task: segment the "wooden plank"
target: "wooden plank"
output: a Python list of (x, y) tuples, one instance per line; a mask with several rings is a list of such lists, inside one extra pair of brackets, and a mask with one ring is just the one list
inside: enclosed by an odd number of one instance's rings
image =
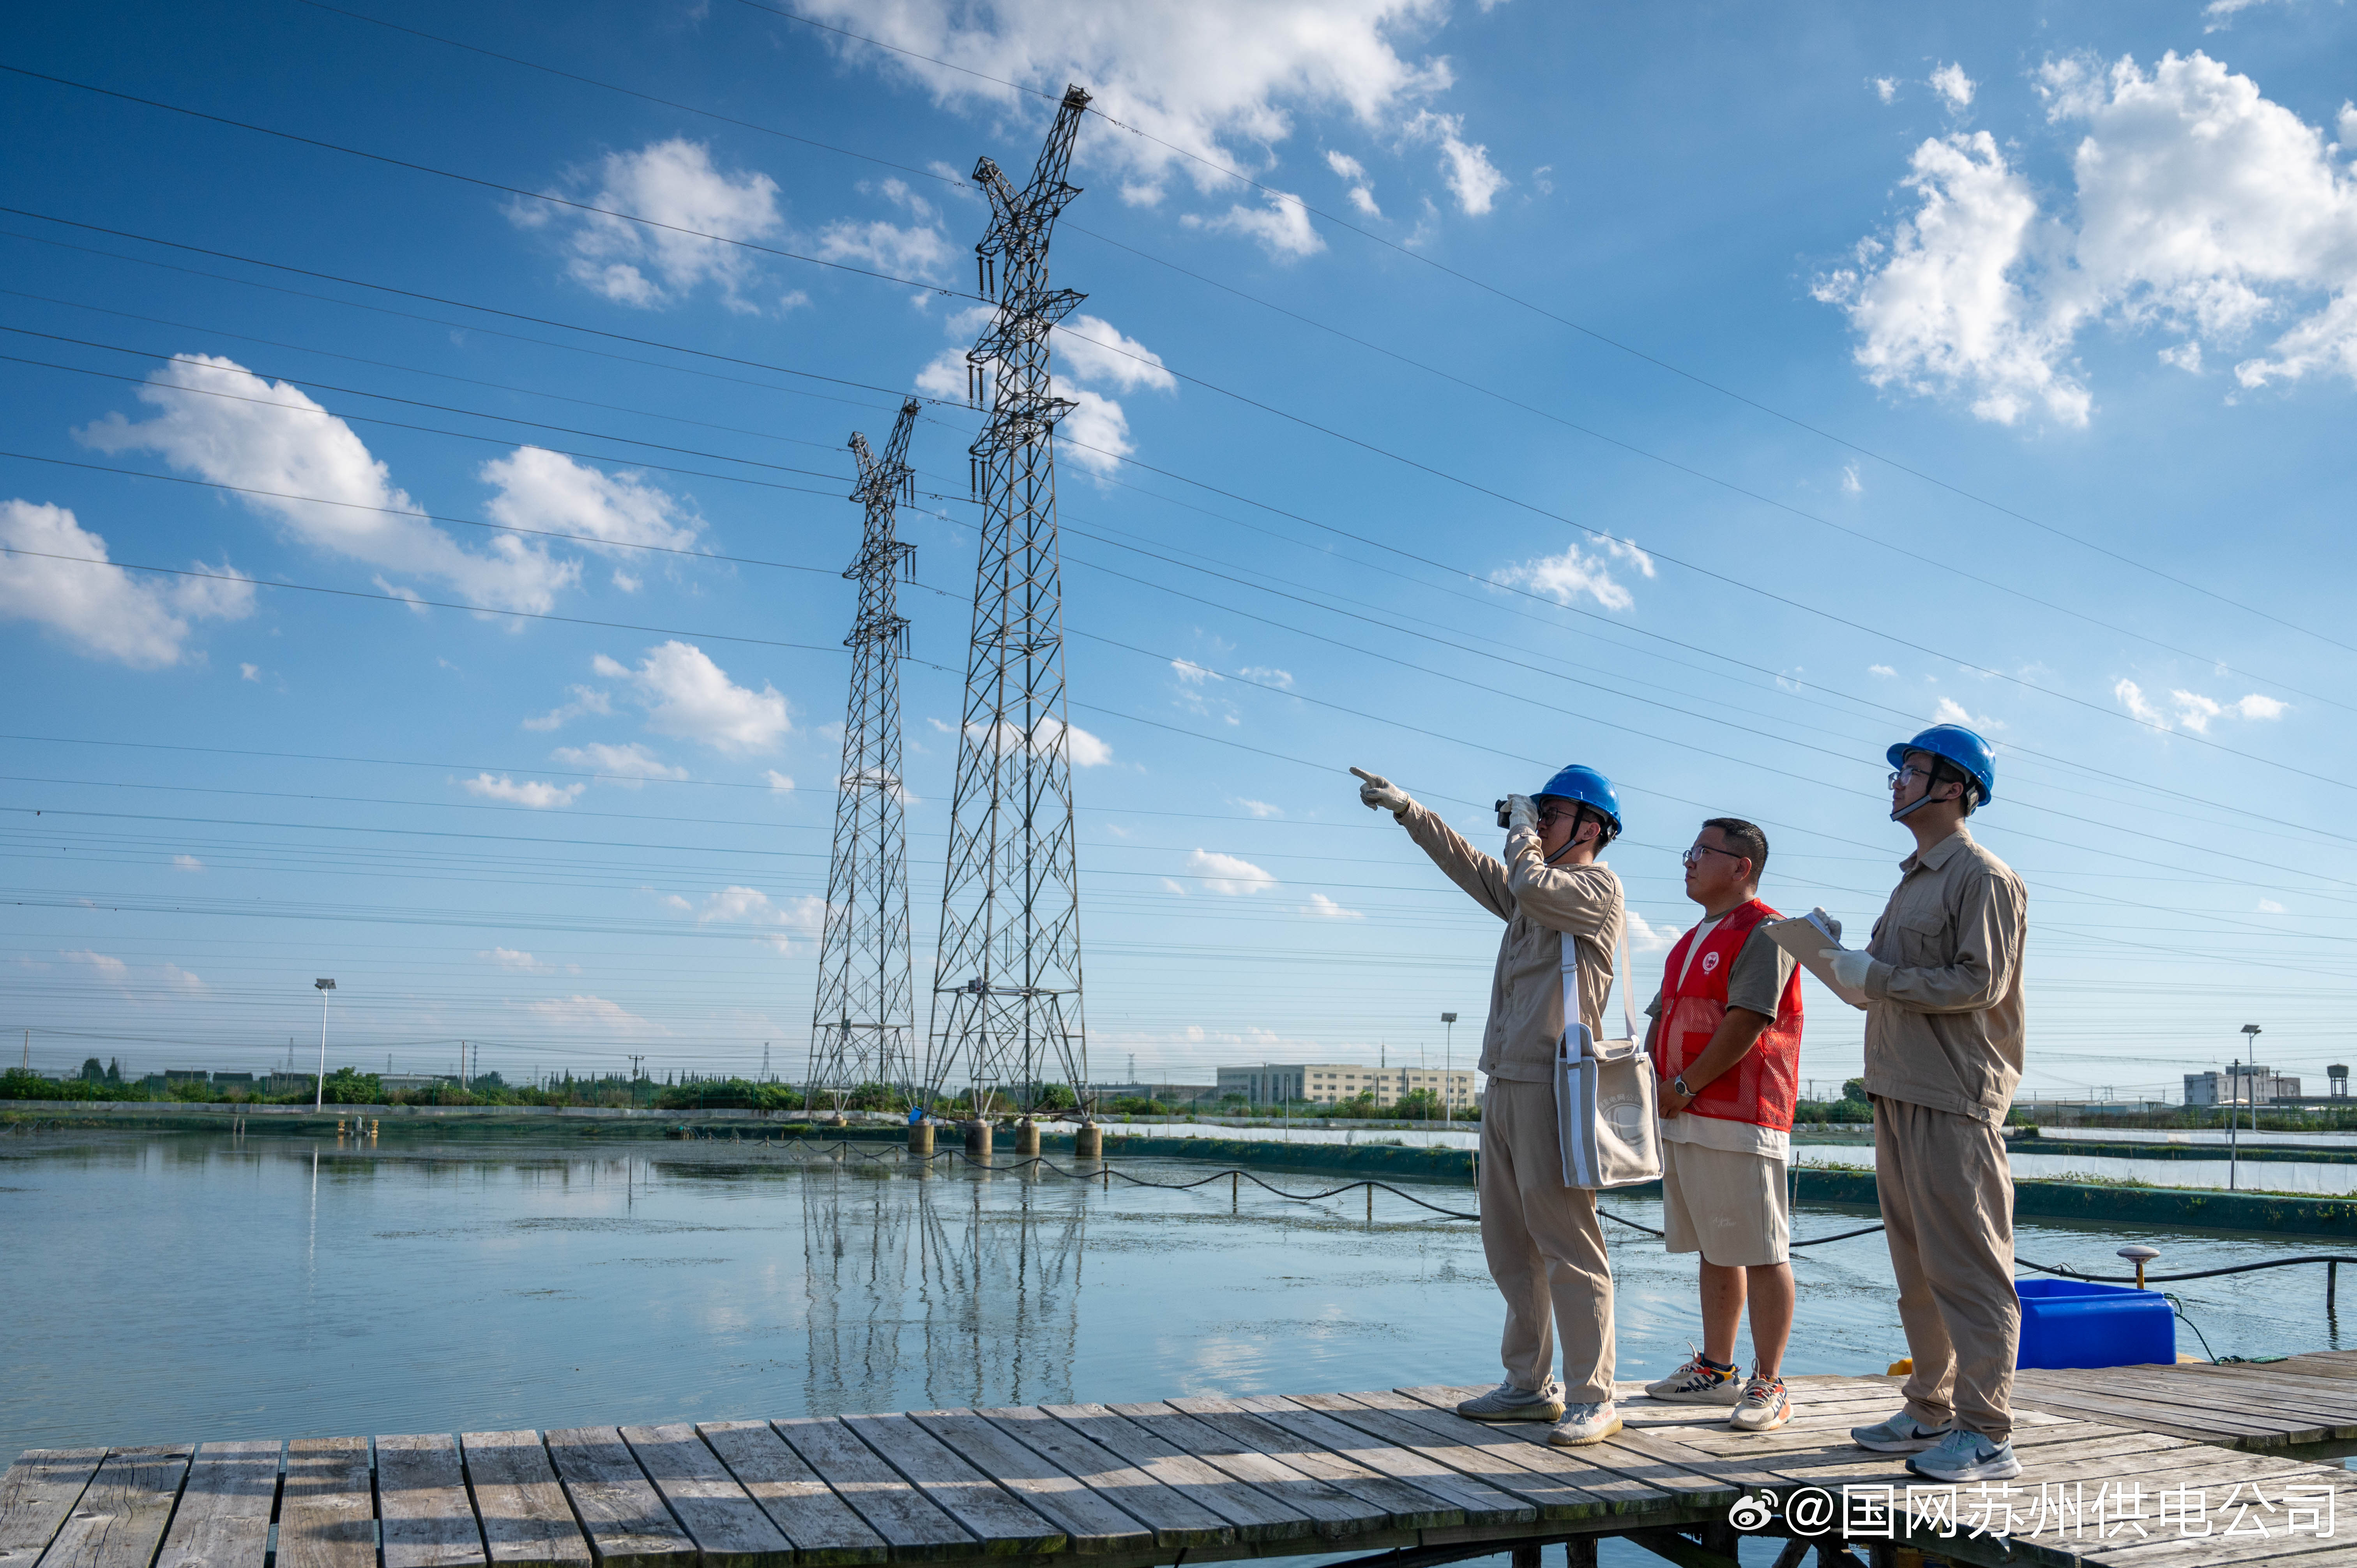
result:
[(1231, 1545), (1236, 1539), (1236, 1529), (1218, 1514), (1089, 1440), (1046, 1411), (1030, 1407), (1007, 1407), (980, 1411), (979, 1414), (1152, 1530), (1155, 1545), (1164, 1548), (1189, 1548)]
[(1095, 1492), (1043, 1455), (1023, 1444), (972, 1410), (913, 1412), (909, 1418), (974, 1468), (1063, 1530), (1074, 1554), (1137, 1551), (1156, 1544), (1153, 1531), (1110, 1499)]
[[(2322, 1440), (2322, 1428), (2303, 1428), (2255, 1419), (2245, 1419), (2162, 1402), (2107, 1393), (2099, 1394), (2065, 1385), (2043, 1383), (2024, 1373), (2016, 1375), (2014, 1403), (2058, 1413), (2071, 1413), (2116, 1425), (2162, 1432), (2232, 1447)], [(2310, 1429), (2318, 1434), (2314, 1437), (2300, 1435)]]
[(381, 1436), (376, 1440), (379, 1508), (383, 1568), (471, 1568), (488, 1563), (483, 1533), (468, 1495), (457, 1441), (447, 1434)]
[(575, 1568), (590, 1562), (590, 1550), (554, 1472), (538, 1433), (531, 1431), (463, 1433), (460, 1436), (461, 1450), (491, 1563), (513, 1568)]
[(289, 1443), (275, 1554), (276, 1568), (375, 1568), (377, 1541), (368, 1440), (364, 1437), (296, 1439)]
[(884, 1540), (894, 1561), (932, 1561), (971, 1555), (974, 1538), (852, 1434), (834, 1417), (780, 1420), (772, 1423), (778, 1434), (819, 1477)]
[(698, 1431), (740, 1485), (791, 1543), (798, 1562), (807, 1568), (848, 1568), (885, 1563), (890, 1555), (887, 1543), (763, 1422), (700, 1423)]
[(163, 1535), (190, 1460), (191, 1448), (184, 1445), (110, 1449), (38, 1560), (41, 1568), (147, 1568)]
[(2241, 1380), (2219, 1375), (2222, 1369), (2212, 1368), (2204, 1374), (2173, 1369), (2127, 1369), (2137, 1374), (2118, 1380), (2118, 1392), (2203, 1411), (2225, 1411), (2241, 1417), (2268, 1421), (2286, 1430), (2294, 1424), (2293, 1417), (2321, 1424), (2328, 1441), (2357, 1436), (2357, 1389), (2297, 1376), (2276, 1377), (2258, 1370)]
[[(1464, 1423), (1483, 1427), (1553, 1455), (1577, 1457), (1572, 1462), (1611, 1471), (1627, 1479), (1675, 1494), (1681, 1506), (1719, 1507), (1733, 1501), (1750, 1483), (1739, 1477), (1714, 1473), (1704, 1457), (1641, 1432), (1624, 1432), (1601, 1443), (1558, 1449), (1548, 1442), (1551, 1427), (1545, 1423)], [(1457, 1403), (1487, 1389), (1434, 1386), (1396, 1391), (1456, 1421), (1464, 1421), (1453, 1413)]]
[(1232, 1477), (1314, 1519), (1320, 1535), (1337, 1538), (1394, 1528), (1388, 1508), (1365, 1502), (1323, 1479), (1307, 1474), (1262, 1452), (1259, 1448), (1159, 1402), (1114, 1404), (1108, 1409)]
[(1117, 1415), (1102, 1404), (1045, 1405), (1042, 1412), (1185, 1499), (1228, 1521), (1239, 1543), (1298, 1541), (1317, 1534), (1318, 1521), (1307, 1513), (1262, 1492), (1201, 1459), (1185, 1446)]
[(550, 1459), (588, 1540), (590, 1551), (601, 1568), (673, 1568), (694, 1562), (695, 1544), (680, 1527), (613, 1427), (585, 1427), (548, 1432), (546, 1438)]
[(1612, 1464), (1627, 1462), (1619, 1453), (1600, 1461), (1592, 1447), (1556, 1448), (1544, 1443), (1544, 1426), (1537, 1428), (1541, 1441), (1534, 1443), (1516, 1431), (1467, 1420), (1397, 1391), (1366, 1391), (1344, 1396), (1355, 1403), (1386, 1412), (1432, 1433), (1437, 1438), (1477, 1450), (1491, 1459), (1561, 1481), (1605, 1500), (1609, 1513), (1647, 1513), (1684, 1503), (1686, 1498), (1640, 1475), (1625, 1474)]
[(855, 1434), (976, 1538), (985, 1555), (1030, 1555), (1063, 1550), (1068, 1539), (1064, 1530), (1005, 1491), (907, 1417), (900, 1415), (848, 1415), (841, 1418), (845, 1430)]
[(1383, 1509), (1393, 1528), (1419, 1530), (1448, 1528), (1473, 1523), (1462, 1507), (1433, 1491), (1390, 1478), (1353, 1459), (1335, 1454), (1319, 1442), (1302, 1437), (1262, 1415), (1243, 1410), (1237, 1402), (1217, 1397), (1193, 1397), (1167, 1402), (1172, 1408), (1190, 1415), (1241, 1444), (1308, 1476), (1325, 1482), (1371, 1508)]
[(794, 1559), (791, 1544), (688, 1423), (621, 1427), (620, 1435), (645, 1474), (693, 1540), (704, 1563), (714, 1568), (785, 1568)]
[(1441, 1463), (1276, 1395), (1242, 1397), (1233, 1403), (1301, 1444), (1313, 1445), (1351, 1463), (1455, 1506), (1466, 1525), (1486, 1527), (1533, 1523), (1538, 1516), (1535, 1507), (1522, 1498), (1454, 1471)]
[[(1539, 1517), (1554, 1522), (1602, 1517), (1612, 1509), (1609, 1500), (1555, 1476), (1507, 1461), (1486, 1447), (1458, 1442), (1419, 1426), (1394, 1411), (1354, 1404), (1351, 1395), (1290, 1395), (1293, 1403), (1327, 1413), (1377, 1440), (1434, 1462), (1531, 1504)], [(1665, 1507), (1667, 1495), (1658, 1495)]]
[(7, 1568), (29, 1568), (49, 1544), (104, 1458), (104, 1447), (25, 1450), (0, 1479), (0, 1564)]
[(264, 1568), (269, 1546), (270, 1527), (277, 1498), (282, 1443), (278, 1439), (204, 1444), (194, 1460), (154, 1568)]

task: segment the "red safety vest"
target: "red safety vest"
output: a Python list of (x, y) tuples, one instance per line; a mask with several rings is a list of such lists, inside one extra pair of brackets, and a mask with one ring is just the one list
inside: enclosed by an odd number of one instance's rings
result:
[[(1726, 1014), (1728, 978), (1735, 960), (1756, 926), (1781, 916), (1763, 902), (1754, 898), (1720, 918), (1689, 965), (1685, 958), (1696, 937), (1692, 929), (1671, 949), (1664, 975), (1655, 1064), (1663, 1081), (1673, 1080), (1703, 1054)], [(1781, 1131), (1791, 1130), (1797, 1096), (1798, 1057), (1803, 1026), (1800, 972), (1796, 965), (1782, 992), (1775, 1017), (1744, 1058), (1703, 1088), (1684, 1113), (1749, 1122)]]

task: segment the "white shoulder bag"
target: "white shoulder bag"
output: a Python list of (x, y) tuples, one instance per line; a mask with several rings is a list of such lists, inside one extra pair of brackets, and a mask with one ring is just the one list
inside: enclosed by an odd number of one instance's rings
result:
[(1615, 987), (1620, 993), (1627, 1037), (1598, 1042), (1580, 1017), (1576, 938), (1563, 933), (1561, 972), (1566, 1027), (1558, 1046), (1553, 1075), (1565, 1186), (1590, 1189), (1631, 1186), (1659, 1179), (1663, 1173), (1654, 1071), (1630, 1004), (1631, 983), (1624, 929), (1615, 949)]

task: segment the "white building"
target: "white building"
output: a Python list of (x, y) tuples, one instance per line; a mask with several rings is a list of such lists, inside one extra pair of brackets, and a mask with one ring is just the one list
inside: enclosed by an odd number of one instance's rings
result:
[(1253, 1103), (1306, 1102), (1327, 1105), (1369, 1093), (1378, 1107), (1394, 1105), (1403, 1095), (1423, 1089), (1440, 1098), (1453, 1113), (1471, 1110), (1477, 1102), (1476, 1074), (1469, 1069), (1443, 1070), (1416, 1067), (1380, 1068), (1353, 1063), (1302, 1063), (1219, 1069), (1217, 1089), (1220, 1095), (1241, 1094)]
[(2266, 1066), (2233, 1064), (2223, 1069), (2183, 1076), (2185, 1103), (2190, 1106), (2252, 1105), (2299, 1099), (2301, 1090), (2300, 1079), (2280, 1075)]

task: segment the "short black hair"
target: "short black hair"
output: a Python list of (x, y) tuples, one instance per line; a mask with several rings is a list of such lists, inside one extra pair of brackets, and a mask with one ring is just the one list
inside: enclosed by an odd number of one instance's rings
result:
[(1749, 858), (1753, 867), (1753, 886), (1757, 886), (1763, 876), (1770, 852), (1768, 841), (1762, 829), (1749, 822), (1730, 817), (1707, 819), (1702, 826), (1719, 830), (1732, 852)]

